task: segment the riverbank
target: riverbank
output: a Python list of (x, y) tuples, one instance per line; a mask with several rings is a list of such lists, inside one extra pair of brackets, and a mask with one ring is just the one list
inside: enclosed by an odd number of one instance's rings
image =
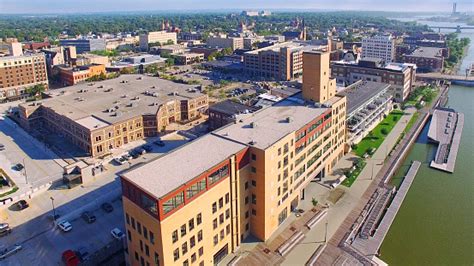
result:
[(443, 71), (447, 74), (451, 74), (454, 75), (458, 74), (461, 70), (461, 68), (462, 64), (468, 53), (470, 46), (470, 44), (468, 44), (468, 45), (464, 47), (462, 55), (462, 57), (455, 65), (448, 69), (449, 70)]

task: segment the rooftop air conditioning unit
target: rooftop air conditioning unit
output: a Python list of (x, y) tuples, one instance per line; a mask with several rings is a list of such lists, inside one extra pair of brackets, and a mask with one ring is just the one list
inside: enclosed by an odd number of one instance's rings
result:
[(256, 128), (257, 127), (257, 123), (255, 122), (251, 122), (250, 125), (251, 128)]
[(286, 120), (287, 123), (289, 123), (293, 121), (293, 118), (291, 117), (287, 117)]

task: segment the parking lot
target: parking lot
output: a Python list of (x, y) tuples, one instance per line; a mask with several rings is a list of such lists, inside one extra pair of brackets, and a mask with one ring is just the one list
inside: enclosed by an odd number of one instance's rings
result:
[[(35, 187), (56, 179), (61, 178), (63, 170), (60, 164), (63, 161), (41, 143), (30, 136), (22, 129), (12, 121), (4, 116), (0, 116), (0, 143), (4, 145), (5, 149), (0, 152), (0, 166), (14, 181), (19, 186)], [(15, 170), (13, 166), (19, 163), (25, 167), (21, 171)]]

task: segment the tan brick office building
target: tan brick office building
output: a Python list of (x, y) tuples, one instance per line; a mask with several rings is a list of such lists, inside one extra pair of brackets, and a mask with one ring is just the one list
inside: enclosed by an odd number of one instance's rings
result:
[(65, 89), (51, 91), (51, 98), (37, 102), (20, 104), (19, 120), (23, 127), (29, 130), (47, 129), (61, 134), (84, 151), (95, 157), (107, 154), (113, 149), (133, 141), (147, 137), (155, 136), (166, 128), (170, 123), (191, 121), (198, 118), (208, 107), (208, 96), (199, 92), (193, 86), (175, 83), (157, 78), (140, 75), (124, 75), (118, 78), (99, 82), (76, 85)]
[(0, 58), (0, 101), (21, 99), (27, 97), (26, 89), (41, 84), (48, 90), (48, 81), (45, 57), (43, 53), (39, 53), (37, 54), (27, 54), (19, 56), (9, 56)]
[(303, 93), (297, 94), (198, 139), (170, 153), (143, 166), (125, 173), (121, 176), (128, 248), (128, 260), (131, 265), (213, 265), (229, 254), (236, 251), (245, 238), (251, 235), (266, 241), (278, 228), (305, 197), (305, 188), (315, 177), (324, 177), (344, 154), (345, 140), (346, 97), (336, 96), (335, 81), (329, 76), (329, 53), (307, 52), (304, 56), (305, 71)]

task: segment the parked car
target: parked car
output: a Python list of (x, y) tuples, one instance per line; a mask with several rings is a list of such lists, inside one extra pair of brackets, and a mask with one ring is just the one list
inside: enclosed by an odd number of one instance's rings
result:
[(5, 146), (4, 145), (0, 143), (0, 151), (1, 151), (5, 150)]
[(106, 202), (101, 205), (101, 206), (103, 210), (109, 213), (113, 211), (114, 208), (113, 207), (110, 203)]
[(155, 141), (152, 143), (160, 147), (164, 147), (165, 145), (165, 144), (162, 140), (159, 140)]
[(125, 237), (124, 233), (119, 229), (117, 228), (115, 228), (111, 230), (111, 233), (114, 238), (118, 240), (120, 240), (124, 237)]
[(21, 210), (28, 208), (29, 206), (28, 202), (25, 200), (21, 200), (19, 201), (16, 203), (15, 203), (18, 209)]
[(65, 220), (62, 221), (57, 224), (60, 229), (64, 232), (68, 232), (72, 230), (72, 224), (69, 222)]
[(24, 169), (24, 168), (23, 164), (19, 163), (18, 163), (14, 165), (13, 169), (17, 171), (20, 171)]
[(78, 257), (81, 262), (85, 261), (86, 260), (88, 255), (89, 255), (89, 253), (85, 247), (79, 247), (75, 252), (77, 257)]
[(122, 159), (123, 158), (128, 161), (128, 160), (132, 159), (132, 157), (129, 153), (125, 153), (127, 154), (122, 155)]
[(10, 248), (6, 248), (2, 250), (0, 250), (0, 260), (2, 260), (16, 253), (22, 249), (22, 246), (18, 244), (15, 244), (14, 246)]
[(141, 155), (142, 155), (146, 154), (146, 150), (144, 148), (140, 147), (137, 148), (133, 150), (135, 150), (135, 151)]
[(139, 158), (141, 154), (136, 150), (135, 149), (129, 152), (129, 153), (133, 159), (135, 159)]
[(153, 148), (151, 145), (147, 144), (145, 145), (143, 145), (142, 147), (146, 152), (150, 152), (154, 149)]
[(11, 233), (11, 228), (10, 228), (8, 223), (0, 223), (0, 236), (3, 236), (8, 234)]
[(96, 221), (96, 217), (93, 213), (86, 211), (87, 212), (83, 212), (81, 216), (87, 223), (92, 223)]
[(114, 158), (114, 161), (119, 164), (122, 165), (127, 161), (125, 158), (121, 157), (116, 157), (118, 158)]
[(75, 266), (79, 265), (80, 261), (78, 257), (74, 251), (70, 250), (65, 250), (62, 255), (62, 259), (65, 264), (65, 265), (70, 266)]

